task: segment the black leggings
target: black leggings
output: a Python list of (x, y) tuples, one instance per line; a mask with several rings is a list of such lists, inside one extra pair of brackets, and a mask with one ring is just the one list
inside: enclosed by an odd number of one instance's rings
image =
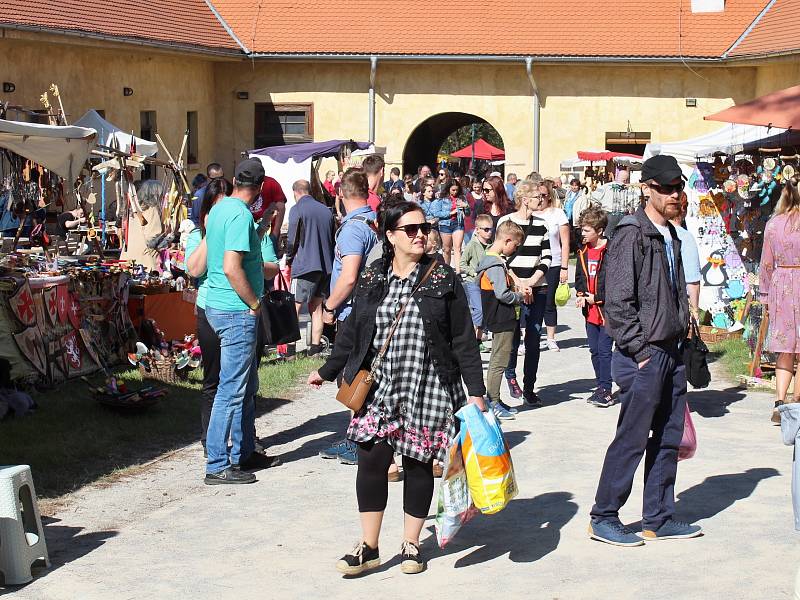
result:
[[(382, 512), (386, 509), (388, 492), (388, 470), (394, 457), (394, 450), (386, 441), (358, 443), (358, 466), (356, 482), (356, 489), (359, 512)], [(404, 481), (404, 491), (403, 496), (404, 512), (415, 518), (427, 518), (431, 504), (434, 485), (432, 469), (433, 462), (422, 462), (403, 455)]]
[(560, 264), (549, 268), (545, 276), (547, 283), (547, 297), (544, 315), (544, 322), (545, 326), (557, 326), (557, 306), (555, 302), (555, 294), (560, 281), (561, 268), (560, 270)]
[(197, 336), (202, 354), (203, 380), (202, 387), (201, 424), (201, 441), (205, 447), (207, 432), (211, 413), (215, 396), (219, 382), (220, 368), (220, 341), (216, 333), (207, 321), (204, 309), (197, 307)]

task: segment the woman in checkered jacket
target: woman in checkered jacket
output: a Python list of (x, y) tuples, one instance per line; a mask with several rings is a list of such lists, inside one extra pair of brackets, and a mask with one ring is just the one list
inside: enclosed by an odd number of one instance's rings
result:
[(402, 455), (404, 471), (404, 540), (401, 547), (401, 570), (406, 573), (418, 573), (426, 567), (419, 549), (419, 536), (430, 507), (433, 493), (433, 460), (443, 461), (450, 441), (456, 432), (454, 413), (468, 401), (483, 408), (484, 388), (480, 355), (463, 286), (451, 267), (437, 263), (426, 278), (432, 259), (425, 254), (426, 238), (432, 228), (418, 204), (404, 201), (382, 212), (380, 225), (384, 236), (384, 257), (365, 269), (357, 285), (353, 311), (338, 334), (333, 353), (319, 371), (309, 375), (309, 384), (317, 386), (340, 375), (350, 383), (360, 368), (369, 367), (386, 339), (391, 325), (404, 303), (408, 303), (390, 342), (386, 356), (376, 370), (375, 380), (364, 407), (355, 414), (348, 429), (348, 438), (359, 444), (356, 487), (363, 537), (353, 550), (339, 561), (336, 568), (349, 576), (379, 566), (378, 540), (387, 497), (387, 470), (396, 452)]

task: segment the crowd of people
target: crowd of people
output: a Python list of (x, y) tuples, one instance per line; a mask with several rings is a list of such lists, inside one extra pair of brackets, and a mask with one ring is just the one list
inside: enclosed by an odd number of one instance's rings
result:
[[(403, 573), (416, 573), (426, 568), (418, 538), (430, 509), (434, 485), (457, 427), (455, 413), (469, 402), (505, 421), (516, 418), (517, 409), (500, 399), (504, 378), (511, 397), (534, 409), (543, 405), (536, 392), (541, 351), (557, 351), (557, 288), (569, 282), (569, 257), (575, 249), (575, 310), (582, 311), (596, 386), (588, 401), (603, 409), (621, 403), (616, 432), (606, 454), (588, 529), (592, 538), (619, 546), (636, 546), (651, 540), (700, 536), (700, 527), (673, 519), (678, 446), (683, 432), (687, 382), (680, 350), (691, 318), (697, 315), (700, 271), (696, 244), (681, 224), (686, 211), (683, 176), (675, 159), (657, 155), (644, 163), (635, 203), (625, 174), (592, 196), (574, 179), (565, 190), (561, 181), (532, 173), (519, 181), (515, 174), (472, 177), (424, 166), (405, 178), (394, 168), (385, 179), (383, 158), (367, 156), (362, 167), (327, 173), (323, 186), (336, 200), (332, 208), (312, 197), (309, 181), (299, 180), (293, 186), (295, 203), (288, 212), (287, 262), (298, 313), (304, 305), (312, 317), (310, 355), (321, 353), (323, 327), (336, 325), (334, 344), (322, 367), (308, 376), (308, 384), (317, 388), (327, 381), (350, 385), (367, 370), (370, 387), (364, 404), (352, 414), (344, 438), (319, 453), (322, 457), (357, 466), (356, 491), (362, 531), (360, 542), (336, 564), (343, 574), (356, 575), (380, 565), (379, 540), (390, 481), (403, 481), (404, 530), (400, 553)], [(203, 353), (203, 429), (207, 484), (237, 484), (255, 481), (252, 470), (279, 464), (258, 445), (253, 420), (260, 354), (259, 306), (266, 282), (279, 273), (274, 238), (285, 213), (285, 197), (279, 211), (259, 160), (247, 159), (238, 164), (232, 184), (219, 172), (209, 179), (194, 213), (198, 223), (186, 252), (189, 275), (199, 278), (198, 331)], [(634, 474), (643, 457), (646, 463), (641, 536), (620, 522), (618, 512), (630, 496)], [(481, 354), (491, 348), (485, 379)], [(797, 211), (800, 204), (795, 197), (785, 212)], [(521, 386), (516, 371), (522, 358)]]

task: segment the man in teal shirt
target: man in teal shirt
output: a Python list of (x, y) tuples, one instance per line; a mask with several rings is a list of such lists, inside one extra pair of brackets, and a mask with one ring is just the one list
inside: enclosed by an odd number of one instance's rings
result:
[[(255, 419), (254, 397), (258, 389), (257, 358), (256, 350), (260, 303), (264, 288), (263, 265), (260, 240), (248, 206), (258, 196), (265, 173), (259, 159), (248, 159), (241, 162), (236, 169), (232, 196), (220, 199), (210, 211), (206, 225), (207, 267), (205, 310), (206, 318), (221, 341), (220, 379), (213, 405), (207, 435), (207, 449), (206, 484), (237, 484), (255, 482), (255, 476), (241, 469), (262, 466), (257, 462), (262, 455), (255, 453), (254, 423)], [(233, 443), (229, 453), (227, 444), (229, 437)]]

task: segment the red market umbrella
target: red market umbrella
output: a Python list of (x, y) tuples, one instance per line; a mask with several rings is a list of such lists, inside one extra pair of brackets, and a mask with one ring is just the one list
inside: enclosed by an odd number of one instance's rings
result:
[(471, 144), (450, 154), (458, 158), (473, 158), (483, 160), (505, 160), (505, 154), (504, 150), (494, 147), (483, 139), (481, 138), (475, 140), (474, 144)]
[(605, 151), (578, 151), (577, 153), (578, 159), (591, 162), (604, 160), (605, 161), (609, 161), (615, 158), (629, 158), (642, 160), (642, 156), (628, 153)]
[(800, 129), (800, 84), (762, 96), (743, 104), (733, 106), (717, 113), (703, 117), (707, 120), (772, 127)]

